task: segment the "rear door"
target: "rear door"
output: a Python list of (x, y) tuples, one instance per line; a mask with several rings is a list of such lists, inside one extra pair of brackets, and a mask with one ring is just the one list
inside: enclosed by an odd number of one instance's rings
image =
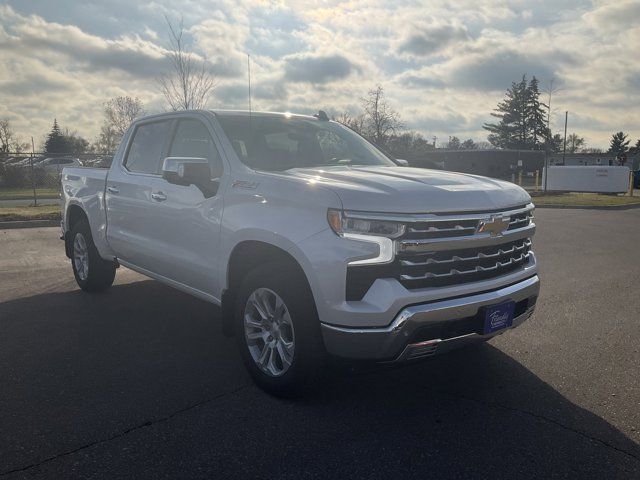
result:
[(169, 142), (169, 137), (174, 123), (170, 118), (139, 123), (136, 127), (129, 140), (122, 162), (113, 165), (108, 174), (105, 196), (107, 211), (107, 241), (119, 259), (151, 272), (156, 272), (155, 262), (159, 255), (171, 253), (163, 251), (165, 244), (158, 236), (158, 223), (161, 219), (151, 196), (161, 180), (160, 170)]

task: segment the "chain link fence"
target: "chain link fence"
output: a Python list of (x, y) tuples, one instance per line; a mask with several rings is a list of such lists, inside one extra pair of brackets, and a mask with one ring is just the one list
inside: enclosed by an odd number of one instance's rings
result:
[(37, 205), (44, 203), (49, 203), (60, 198), (61, 173), (64, 167), (86, 167), (109, 168), (113, 157), (109, 155), (90, 153), (60, 153), (55, 155), (43, 153), (14, 153), (10, 152), (0, 154), (0, 207)]

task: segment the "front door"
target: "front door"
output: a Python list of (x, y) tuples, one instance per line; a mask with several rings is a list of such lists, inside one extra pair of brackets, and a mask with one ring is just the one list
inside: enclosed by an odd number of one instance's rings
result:
[[(154, 183), (151, 194), (151, 201), (155, 219), (154, 243), (158, 249), (154, 269), (155, 273), (219, 299), (219, 286), (218, 269), (222, 207), (222, 191), (224, 183), (220, 182), (218, 190), (214, 196), (207, 198), (199, 188), (193, 185), (185, 186), (172, 184), (159, 177)], [(223, 162), (205, 119), (196, 117), (182, 117), (175, 123), (168, 150), (167, 157), (181, 157), (204, 158), (209, 160), (211, 179), (221, 179), (224, 173)]]

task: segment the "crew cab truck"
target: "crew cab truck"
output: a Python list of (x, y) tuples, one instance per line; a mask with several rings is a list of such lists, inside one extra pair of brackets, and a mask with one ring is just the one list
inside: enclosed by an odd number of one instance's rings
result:
[(109, 170), (77, 167), (62, 170), (63, 205), (62, 236), (78, 285), (89, 293), (110, 287), (119, 264), (221, 307), (223, 329), (236, 337), (246, 367), (258, 385), (275, 394), (292, 393), (317, 376), (328, 356), (380, 362), (401, 362), (438, 354), (469, 343), (486, 340), (522, 323), (533, 313), (540, 287), (532, 241), (535, 228), (530, 195), (514, 184), (478, 176), (401, 166), (353, 131), (329, 119), (323, 111), (313, 117), (271, 112), (207, 111), (180, 112), (149, 116), (135, 121), (124, 136)]

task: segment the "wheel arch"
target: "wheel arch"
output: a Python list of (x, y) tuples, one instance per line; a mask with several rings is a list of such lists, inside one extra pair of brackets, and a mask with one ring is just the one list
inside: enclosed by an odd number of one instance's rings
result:
[(233, 318), (236, 293), (241, 281), (249, 272), (258, 267), (270, 263), (276, 263), (282, 266), (282, 274), (291, 275), (297, 275), (304, 284), (316, 308), (315, 301), (309, 279), (302, 265), (292, 253), (270, 243), (259, 240), (244, 240), (235, 245), (230, 255), (226, 271), (226, 287), (222, 293), (221, 306), (224, 333), (229, 336), (233, 336)]
[(77, 222), (83, 219), (89, 221), (86, 213), (80, 205), (76, 204), (71, 204), (67, 209), (65, 217), (65, 253), (68, 258), (71, 258), (72, 244), (72, 240), (69, 234)]

